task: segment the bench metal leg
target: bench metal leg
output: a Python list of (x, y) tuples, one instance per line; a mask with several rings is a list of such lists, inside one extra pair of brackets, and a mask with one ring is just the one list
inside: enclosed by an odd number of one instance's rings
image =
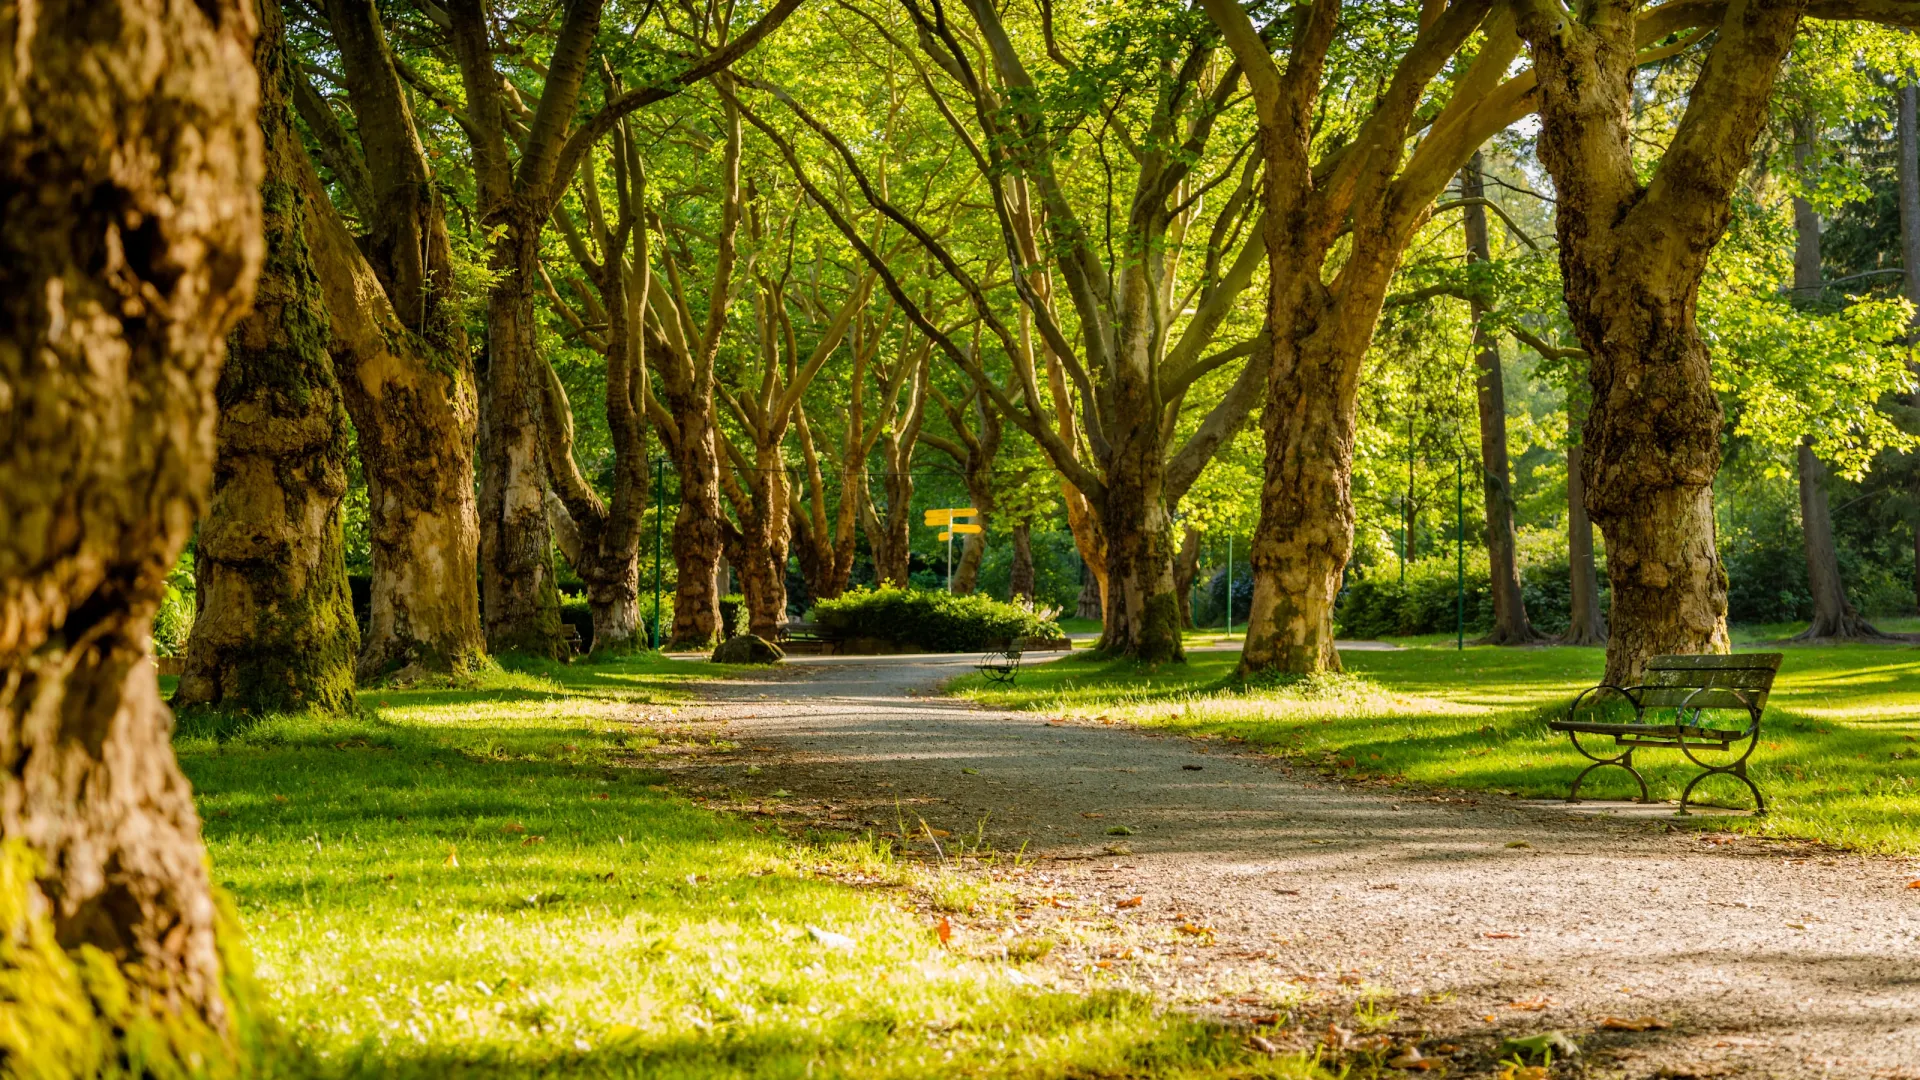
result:
[(1578, 795), (1581, 785), (1588, 775), (1599, 769), (1609, 765), (1623, 768), (1633, 776), (1641, 791), (1639, 802), (1648, 804), (1651, 800), (1648, 787), (1644, 778), (1632, 764), (1633, 746), (1627, 746), (1623, 753), (1613, 757), (1601, 757), (1589, 751), (1581, 744), (1577, 732), (1568, 732), (1570, 738), (1577, 751), (1594, 762), (1580, 773), (1573, 783), (1566, 801), (1572, 803), (1580, 801)]
[[(1765, 814), (1766, 807), (1760, 791), (1747, 772), (1746, 764), (1757, 745), (1759, 729), (1758, 717), (1755, 718), (1747, 737), (1747, 748), (1731, 763), (1713, 764), (1696, 757), (1683, 734), (1678, 741), (1679, 748), (1687, 759), (1704, 770), (1691, 780), (1683, 791), (1678, 815), (1685, 816), (1689, 814), (1688, 807), (1692, 790), (1703, 780), (1716, 775), (1732, 776), (1745, 785), (1754, 797), (1756, 815)], [(1714, 744), (1703, 744), (1702, 749), (1714, 748)], [(1722, 744), (1717, 749), (1726, 750), (1729, 746)]]

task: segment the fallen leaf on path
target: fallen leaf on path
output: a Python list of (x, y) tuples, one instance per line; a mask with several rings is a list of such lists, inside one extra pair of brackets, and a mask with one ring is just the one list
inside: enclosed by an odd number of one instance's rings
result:
[(1128, 836), (1133, 835), (1133, 830), (1125, 825), (1117, 825), (1106, 830), (1106, 834), (1114, 836)]
[(1546, 1066), (1531, 1066), (1506, 1063), (1498, 1075), (1499, 1080), (1548, 1080), (1549, 1072)]
[(1420, 1055), (1417, 1049), (1409, 1049), (1409, 1051), (1387, 1060), (1388, 1067), (1414, 1071), (1427, 1071), (1434, 1068), (1434, 1063)]
[(1634, 1018), (1626, 1018), (1609, 1016), (1604, 1018), (1599, 1025), (1604, 1030), (1639, 1032), (1650, 1030), (1664, 1030), (1670, 1026), (1667, 1022), (1650, 1015)]
[(1177, 927), (1178, 932), (1192, 936), (1211, 938), (1215, 931), (1209, 926), (1186, 922)]
[(1089, 819), (1100, 819), (1105, 817), (1104, 813), (1088, 812), (1082, 812), (1081, 817)]
[(1505, 847), (1509, 849), (1525, 849), (1533, 847), (1530, 843), (1522, 840), (1517, 840), (1506, 843)]
[(1346, 1047), (1352, 1036), (1351, 1031), (1329, 1023), (1322, 1041), (1330, 1049), (1342, 1049)]
[(1516, 933), (1502, 932), (1490, 932), (1488, 933), (1483, 933), (1483, 937), (1489, 939), (1516, 939), (1522, 936)]
[(1788, 928), (1804, 931), (1808, 929), (1804, 923), (1790, 922), (1784, 925)]
[(1384, 883), (1380, 884), (1374, 884), (1367, 886), (1371, 889), (1376, 890), (1397, 890), (1399, 886), (1395, 883)]
[(1281, 1015), (1277, 1013), (1265, 1013), (1249, 1017), (1249, 1023), (1258, 1026), (1277, 1026), (1281, 1021)]
[(952, 930), (949, 918), (944, 914), (934, 928), (940, 943), (944, 946), (949, 945), (952, 935)]
[(945, 838), (951, 835), (950, 831), (942, 829), (934, 828), (926, 828), (927, 833), (936, 838)]
[(1119, 901), (1116, 905), (1117, 908), (1123, 909), (1140, 907), (1144, 901), (1144, 896), (1136, 896)]
[(962, 774), (973, 775), (978, 775), (979, 771), (977, 768), (966, 767), (961, 770)]
[(1920, 878), (1907, 883), (1905, 887), (1909, 889), (1920, 889)]
[(1545, 997), (1529, 1000), (1515, 1000), (1506, 1004), (1507, 1008), (1525, 1011), (1543, 1011), (1555, 1003), (1552, 998)]
[(1181, 767), (1186, 771), (1201, 771), (1204, 766), (1197, 764), (1186, 764)]

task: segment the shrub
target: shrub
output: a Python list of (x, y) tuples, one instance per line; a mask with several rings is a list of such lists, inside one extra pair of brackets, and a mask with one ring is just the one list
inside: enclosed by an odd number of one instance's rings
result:
[(833, 600), (820, 600), (814, 607), (811, 618), (824, 629), (841, 636), (872, 638), (931, 651), (971, 651), (985, 649), (992, 643), (1018, 637), (1057, 639), (1064, 636), (1047, 608), (1036, 611), (1020, 604), (997, 601), (982, 595), (956, 596), (940, 592), (887, 587), (876, 589), (857, 588)]
[[(1458, 582), (1455, 557), (1450, 554), (1418, 559), (1407, 564), (1405, 580), (1401, 581), (1398, 563), (1384, 564), (1369, 568), (1350, 582), (1336, 610), (1336, 625), (1341, 637), (1364, 639), (1449, 632), (1456, 630)], [(1468, 553), (1465, 575), (1465, 628), (1470, 636), (1482, 635), (1492, 626), (1492, 607), (1487, 556), (1484, 550)]]

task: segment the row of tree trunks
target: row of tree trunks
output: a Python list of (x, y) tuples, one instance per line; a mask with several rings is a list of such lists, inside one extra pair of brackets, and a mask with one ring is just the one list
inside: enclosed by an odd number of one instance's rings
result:
[(1192, 591), (1197, 577), (1202, 536), (1200, 532), (1190, 527), (1183, 531), (1182, 542), (1175, 561), (1175, 591), (1179, 606), (1180, 621), (1183, 628), (1191, 629), (1195, 627), (1192, 608)]
[[(0, 1067), (23, 1076), (109, 1076), (138, 1060), (156, 1075), (234, 1072), (243, 1004), (235, 1000), (221, 923), (189, 786), (176, 764), (152, 655), (150, 627), (168, 576), (204, 506), (214, 458), (216, 392), (226, 336), (248, 309), (263, 256), (255, 13), (235, 0), (170, 5), (54, 1), (0, 13), (0, 406), (0, 758), (0, 985)], [(259, 40), (260, 58), (279, 71), (278, 35)]]
[(329, 335), (323, 297), (304, 232), (309, 206), (300, 178), (304, 155), (291, 122), (289, 65), (279, 11), (268, 5), (260, 39), (260, 126), (264, 139), (265, 179), (261, 189), (266, 254), (251, 312), (232, 334), (216, 395), (219, 405), (212, 495), (199, 529), (196, 553), (196, 608), (184, 673), (172, 704), (252, 712), (352, 709), (358, 634), (346, 578), (342, 516), (349, 442), (348, 420), (327, 348)]
[(1036, 587), (1031, 537), (1031, 523), (1021, 519), (1012, 526), (1011, 535), (1013, 553), (1010, 569), (1009, 591), (1011, 599), (1018, 601), (1022, 600), (1031, 605), (1036, 601)]
[[(1474, 330), (1477, 396), (1483, 497), (1494, 621), (1491, 632), (1478, 643), (1496, 645), (1522, 645), (1544, 640), (1528, 620), (1518, 566), (1504, 393), (1504, 376), (1497, 338), (1483, 322), (1488, 307), (1476, 296), (1469, 304)], [(1470, 201), (1463, 208), (1463, 228), (1469, 264), (1492, 260), (1487, 211), (1485, 205)], [(1483, 156), (1476, 152), (1460, 175), (1462, 200), (1484, 200)]]

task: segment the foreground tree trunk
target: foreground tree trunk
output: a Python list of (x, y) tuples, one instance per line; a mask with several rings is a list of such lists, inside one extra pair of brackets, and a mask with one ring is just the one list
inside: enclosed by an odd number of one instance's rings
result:
[(1585, 429), (1587, 506), (1606, 536), (1612, 604), (1606, 680), (1630, 686), (1655, 654), (1727, 652), (1726, 579), (1716, 551), (1712, 483), (1718, 464), (1722, 414), (1711, 384), (1709, 353), (1695, 325), (1698, 284), (1730, 214), (1730, 195), (1748, 166), (1778, 68), (1795, 34), (1804, 5), (1800, 0), (1758, 0), (1730, 5), (1690, 95), (1686, 114), (1650, 182), (1642, 183), (1630, 148), (1631, 80), (1637, 50), (1632, 9), (1627, 0), (1602, 0), (1590, 16), (1574, 23), (1557, 5), (1531, 0), (1519, 15), (1519, 30), (1532, 46), (1541, 102), (1540, 158), (1554, 177), (1565, 296), (1575, 330), (1589, 353), (1593, 399)]
[(371, 611), (358, 662), (358, 678), (469, 673), (486, 658), (477, 593), (478, 522), (472, 461), (478, 414), (471, 353), (460, 309), (441, 186), (435, 182), (379, 15), (370, 0), (329, 0), (327, 10), (355, 118), (359, 155), (331, 109), (303, 80), (295, 84), (296, 103), (368, 233), (356, 240), (332, 207), (312, 167), (301, 163), (310, 211), (306, 226), (331, 321), (331, 353), (354, 429), (368, 487), (372, 573)]
[(1570, 619), (1568, 628), (1559, 640), (1561, 644), (1587, 646), (1605, 645), (1608, 637), (1604, 612), (1601, 607), (1592, 526), (1586, 507), (1583, 477), (1583, 449), (1579, 441), (1584, 422), (1583, 415), (1570, 416), (1574, 428), (1573, 441), (1567, 452), (1568, 484), (1568, 518), (1570, 585)]
[[(1478, 298), (1470, 302), (1476, 354), (1476, 378), (1484, 508), (1495, 624), (1479, 644), (1516, 645), (1536, 643), (1544, 638), (1534, 630), (1527, 615), (1517, 559), (1517, 539), (1514, 524), (1502, 364), (1497, 339), (1481, 322), (1488, 310)], [(1490, 261), (1491, 253), (1486, 207), (1471, 203), (1463, 208), (1463, 224), (1469, 263)], [(1463, 199), (1485, 199), (1481, 154), (1477, 151), (1461, 174)]]
[(212, 891), (191, 792), (170, 747), (171, 715), (159, 696), (149, 629), (170, 572), (203, 505), (214, 455), (215, 391), (226, 336), (248, 306), (262, 259), (254, 13), (238, 2), (148, 5), (95, 2), (9, 6), (0, 20), (0, 404), (0, 757), (0, 1007), (0, 1068), (20, 1076), (113, 1076), (135, 1062), (157, 1076), (235, 1073), (244, 1003), (235, 996), (237, 928), (225, 923)]
[(329, 323), (303, 228), (309, 207), (299, 178), (301, 150), (289, 116), (291, 84), (279, 10), (269, 4), (261, 10), (259, 125), (265, 137), (266, 180), (262, 187), (266, 254), (252, 310), (233, 333), (217, 390), (220, 405), (212, 495), (198, 534), (196, 554), (196, 613), (181, 681), (172, 704), (258, 713), (315, 709), (337, 713), (352, 709), (358, 630), (346, 581), (342, 519), (349, 437), (347, 418), (327, 348)]

